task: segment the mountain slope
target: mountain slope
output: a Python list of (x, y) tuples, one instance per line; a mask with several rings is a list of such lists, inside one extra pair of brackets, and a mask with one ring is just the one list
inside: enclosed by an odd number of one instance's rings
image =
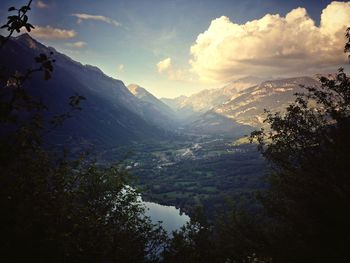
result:
[[(168, 106), (160, 100), (154, 96), (145, 89), (136, 84), (131, 84), (127, 86), (127, 87), (131, 93), (141, 101), (144, 109), (147, 111), (148, 116), (152, 116), (152, 120), (158, 125), (166, 129), (172, 127), (176, 127), (176, 122), (173, 122), (176, 118), (174, 111)], [(147, 118), (147, 116), (144, 117)]]
[(0, 52), (0, 66), (6, 69), (5, 75), (13, 74), (16, 69), (24, 73), (26, 69), (35, 67), (34, 57), (41, 53), (54, 52), (54, 71), (51, 79), (47, 81), (42, 80), (42, 76), (38, 72), (27, 84), (27, 89), (34, 97), (41, 98), (49, 108), (50, 112), (59, 113), (67, 111), (67, 101), (68, 97), (77, 93), (88, 98), (82, 104), (83, 111), (75, 114), (73, 118), (66, 121), (65, 125), (54, 132), (52, 139), (59, 143), (81, 141), (90, 143), (108, 145), (108, 146), (129, 143), (135, 141), (147, 139), (156, 139), (163, 136), (163, 131), (154, 124), (151, 120), (143, 117), (149, 115), (143, 104), (139, 99), (132, 95), (122, 82), (106, 76), (102, 71), (95, 67), (81, 64), (58, 52), (52, 48), (47, 47), (34, 40), (27, 33), (18, 37), (10, 39)]
[(174, 98), (161, 98), (160, 100), (168, 106), (174, 111), (177, 111), (182, 102), (188, 98), (187, 96), (181, 95), (181, 96)]
[(294, 93), (305, 91), (301, 86), (318, 86), (319, 82), (315, 79), (310, 77), (297, 77), (295, 78), (291, 78), (268, 81), (266, 81), (258, 85), (242, 90), (225, 103), (214, 108), (213, 111), (221, 115), (234, 120), (242, 124), (250, 125), (256, 127), (262, 127), (264, 118), (265, 118), (264, 109), (268, 109), (272, 112), (284, 111), (287, 106), (295, 99)]
[(266, 81), (261, 84), (239, 90), (237, 88), (232, 92), (234, 85), (230, 85), (221, 89), (215, 90), (216, 94), (224, 94), (228, 90), (226, 94), (230, 94), (230, 99), (223, 103), (219, 104), (208, 111), (198, 116), (186, 126), (186, 131), (196, 132), (202, 134), (213, 134), (237, 136), (247, 134), (254, 129), (264, 125), (263, 121), (266, 116), (263, 109), (267, 109), (273, 112), (282, 112), (293, 102), (295, 98), (294, 94), (303, 91), (302, 86), (316, 86), (320, 84), (316, 79), (309, 77), (298, 77), (296, 78), (291, 78)]
[(200, 116), (201, 114), (206, 112), (231, 99), (234, 96), (241, 90), (248, 87), (255, 85), (263, 81), (263, 79), (255, 77), (246, 77), (232, 82), (229, 84), (221, 88), (207, 90), (203, 90), (188, 97), (182, 96), (178, 97), (174, 99), (168, 99), (162, 98), (162, 101), (172, 108), (181, 116), (188, 119), (192, 120)]
[(186, 132), (196, 134), (209, 135), (213, 135), (221, 137), (223, 136), (233, 138), (238, 138), (249, 134), (255, 129), (248, 125), (244, 125), (224, 116), (217, 113), (212, 110), (210, 110), (201, 115), (196, 119), (192, 122), (185, 126)]

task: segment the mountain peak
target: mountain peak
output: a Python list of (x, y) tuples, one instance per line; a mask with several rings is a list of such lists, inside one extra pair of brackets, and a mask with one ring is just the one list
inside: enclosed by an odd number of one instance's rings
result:
[(18, 36), (13, 38), (16, 42), (22, 43), (32, 49), (37, 49), (41, 47), (43, 47), (43, 45), (38, 42), (34, 39), (27, 33), (24, 33)]
[(15, 39), (20, 40), (26, 40), (24, 39), (34, 40), (28, 33), (24, 33), (20, 35), (19, 34), (16, 38), (15, 36)]
[(147, 90), (136, 84), (131, 84), (127, 86), (127, 87), (131, 93), (135, 96), (141, 98), (139, 97), (148, 96), (152, 96), (152, 97), (154, 96), (147, 91)]

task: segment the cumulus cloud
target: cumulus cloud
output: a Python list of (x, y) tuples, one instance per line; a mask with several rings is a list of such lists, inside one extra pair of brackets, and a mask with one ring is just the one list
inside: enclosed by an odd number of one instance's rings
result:
[(77, 23), (79, 24), (83, 22), (83, 20), (92, 20), (104, 22), (112, 25), (117, 27), (121, 26), (121, 23), (111, 18), (105, 16), (99, 15), (94, 15), (82, 13), (76, 13), (71, 15), (78, 18)]
[(35, 4), (36, 7), (42, 9), (47, 8), (50, 6), (43, 1), (39, 0), (40, 1), (36, 1)]
[(86, 42), (82, 41), (77, 41), (79, 42), (67, 43), (66, 42), (66, 46), (73, 48), (79, 49), (84, 47), (88, 44)]
[(159, 73), (161, 73), (166, 71), (170, 69), (171, 67), (171, 58), (169, 57), (157, 63), (157, 68)]
[(42, 27), (40, 26), (35, 26), (35, 30), (34, 28), (31, 32), (31, 35), (35, 37), (40, 39), (53, 40), (67, 39), (72, 38), (76, 36), (76, 32), (73, 30), (71, 30), (56, 28), (49, 26)]
[(168, 79), (176, 81), (191, 81), (193, 80), (191, 75), (188, 70), (180, 69), (182, 68), (175, 67), (172, 65), (172, 61), (170, 57), (167, 58), (157, 63), (157, 68), (159, 73), (168, 75)]
[(199, 35), (190, 50), (191, 54), (190, 64), (192, 72), (196, 73), (201, 80), (211, 82), (225, 82), (246, 75), (270, 76), (274, 75), (315, 73), (332, 66), (338, 66), (345, 61), (346, 56), (342, 53), (345, 42), (344, 34), (346, 27), (350, 25), (350, 2), (339, 2), (333, 1), (322, 12), (320, 26), (316, 26), (314, 21), (310, 18), (304, 8), (297, 8), (291, 11), (284, 17), (277, 14), (268, 14), (260, 19), (250, 21), (244, 24), (236, 24), (227, 17), (223, 16), (212, 21), (208, 29)]

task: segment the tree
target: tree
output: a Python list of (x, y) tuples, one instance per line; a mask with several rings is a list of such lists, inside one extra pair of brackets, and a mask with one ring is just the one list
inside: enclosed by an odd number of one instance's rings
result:
[[(339, 262), (348, 257), (350, 238), (350, 136), (350, 80), (343, 69), (339, 69), (338, 74), (320, 77), (320, 86), (306, 87), (307, 93), (297, 95), (295, 102), (288, 107), (285, 114), (277, 113), (273, 114), (268, 112), (266, 121), (271, 129), (267, 131), (263, 130), (252, 133), (252, 139), (256, 139), (259, 144), (259, 149), (271, 165), (271, 173), (268, 178), (271, 187), (265, 192), (261, 193), (260, 199), (268, 216), (268, 222), (270, 244), (266, 246), (266, 253), (272, 256), (274, 262)], [(345, 47), (345, 52), (349, 52), (349, 28), (346, 34), (348, 41)]]
[[(155, 262), (159, 260), (158, 253), (166, 239), (165, 231), (158, 225), (153, 225), (148, 217), (144, 216), (144, 208), (140, 202), (138, 192), (127, 186), (131, 176), (117, 164), (107, 167), (98, 166), (93, 158), (84, 153), (78, 157), (70, 156), (67, 151), (60, 153), (49, 151), (43, 140), (43, 135), (62, 123), (80, 108), (80, 102), (86, 98), (77, 94), (69, 98), (70, 111), (56, 115), (52, 120), (45, 119), (44, 112), (48, 110), (44, 103), (33, 97), (26, 91), (24, 83), (31, 80), (31, 76), (38, 72), (44, 73), (44, 79), (48, 80), (52, 74), (54, 61), (49, 54), (40, 54), (35, 60), (39, 67), (22, 72), (4, 73), (1, 79), (0, 103), (0, 208), (2, 212), (0, 219), (0, 256), (3, 261), (18, 262), (32, 261), (39, 262)], [(6, 45), (12, 34), (24, 28), (28, 31), (32, 28), (28, 22), (27, 12), (30, 8), (31, 0), (28, 4), (19, 9), (12, 7), (8, 11), (18, 13), (8, 17), (8, 23), (2, 27), (9, 29), (9, 36), (1, 38), (1, 46)]]
[(189, 222), (179, 230), (173, 232), (173, 236), (163, 253), (164, 262), (171, 263), (181, 262), (186, 263), (196, 263), (215, 262), (215, 243), (213, 243), (212, 230), (211, 226), (207, 223), (204, 217), (202, 209), (199, 207), (197, 207), (194, 212)]

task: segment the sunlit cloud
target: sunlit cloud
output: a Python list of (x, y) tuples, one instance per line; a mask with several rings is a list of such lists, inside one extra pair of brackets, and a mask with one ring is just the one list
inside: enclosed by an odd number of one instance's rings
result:
[(169, 57), (157, 63), (157, 68), (159, 73), (165, 72), (166, 70), (170, 69), (171, 65), (171, 58)]
[(78, 18), (77, 23), (79, 24), (83, 22), (83, 20), (91, 20), (104, 22), (112, 25), (117, 27), (121, 26), (121, 23), (111, 18), (105, 16), (99, 15), (95, 15), (80, 13), (76, 13), (71, 15), (77, 18)]
[(176, 81), (192, 81), (193, 79), (190, 72), (187, 70), (176, 67), (175, 68), (172, 64), (172, 61), (170, 57), (167, 58), (157, 63), (157, 68), (159, 73), (162, 74), (166, 74), (169, 80)]
[(172, 68), (167, 72), (168, 74), (168, 76), (169, 80), (178, 81), (190, 81), (193, 79), (191, 79), (188, 71), (186, 70), (180, 69), (176, 69)]
[(47, 26), (43, 27), (39, 26), (35, 26), (35, 29), (32, 30), (30, 34), (35, 37), (40, 39), (53, 40), (67, 39), (72, 38), (76, 36), (76, 32), (74, 30), (70, 30), (58, 28), (55, 28), (51, 26)]
[(291, 11), (284, 17), (277, 14), (268, 14), (260, 19), (250, 21), (244, 24), (236, 24), (227, 17), (223, 16), (212, 21), (208, 29), (199, 35), (190, 49), (191, 55), (190, 63), (192, 72), (198, 75), (200, 79), (206, 82), (225, 82), (244, 75), (271, 76), (282, 74), (300, 74), (316, 73), (323, 69), (339, 65), (345, 62), (346, 57), (342, 51), (345, 43), (344, 35), (346, 27), (350, 25), (350, 2), (332, 2), (322, 11), (320, 26), (316, 26), (314, 21), (308, 15), (305, 8), (297, 8)]
[(44, 9), (49, 7), (49, 5), (43, 1), (39, 0), (35, 2), (35, 5), (37, 8)]
[(72, 48), (79, 49), (84, 47), (88, 44), (86, 42), (82, 41), (77, 41), (79, 42), (67, 43), (65, 45)]

